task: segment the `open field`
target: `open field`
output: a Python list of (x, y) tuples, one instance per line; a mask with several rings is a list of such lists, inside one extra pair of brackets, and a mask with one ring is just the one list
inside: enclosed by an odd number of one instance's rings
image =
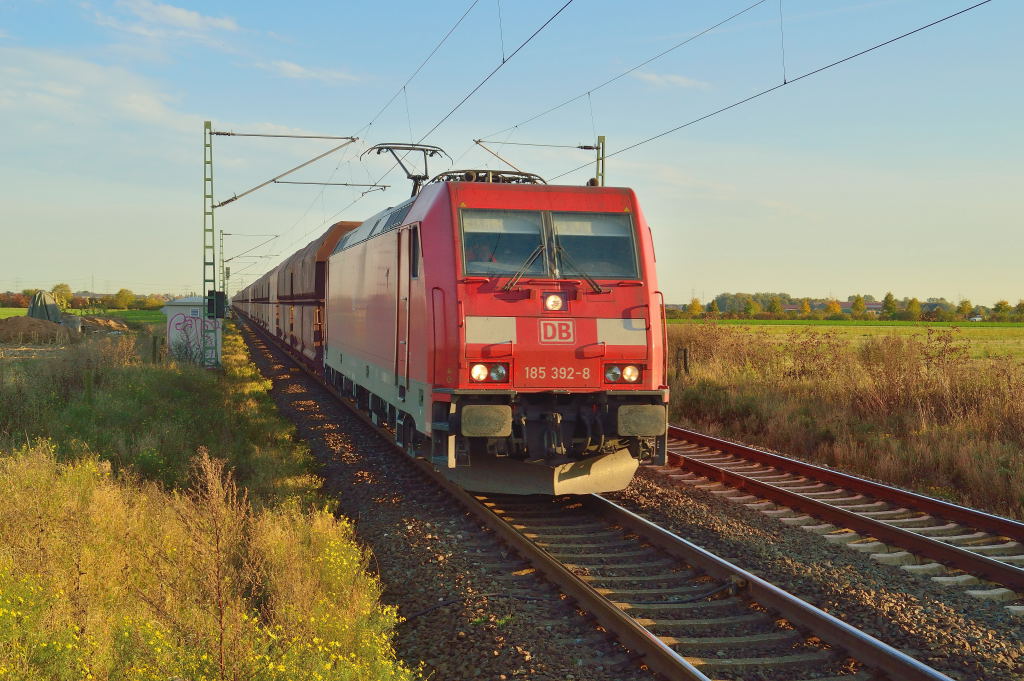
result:
[[(1014, 323), (959, 323), (886, 321), (879, 322), (818, 320), (716, 320), (715, 324), (731, 328), (746, 328), (751, 333), (762, 333), (783, 343), (790, 333), (806, 329), (820, 333), (830, 333), (845, 341), (862, 341), (874, 338), (890, 336), (927, 338), (928, 329), (954, 329), (956, 337), (969, 343), (969, 353), (972, 358), (1000, 357), (1005, 356), (1024, 357), (1024, 324)], [(700, 325), (710, 323), (703, 320), (668, 320), (672, 323), (682, 325)]]
[(248, 679), (270, 681), (291, 678), (349, 681), (356, 679), (407, 681), (419, 676), (396, 659), (391, 642), (396, 610), (380, 605), (381, 583), (366, 572), (370, 556), (356, 544), (352, 523), (333, 514), (332, 501), (323, 497), (308, 449), (294, 438), (294, 427), (281, 418), (238, 333), (231, 326), (225, 333), (223, 374), (184, 364), (143, 362), (134, 335), (98, 336), (41, 354), (28, 347), (2, 346), (13, 353), (0, 359), (0, 521), (0, 679)]
[[(669, 327), (670, 382), (672, 387), (671, 421), (746, 442), (1002, 514), (1024, 517), (1024, 369), (1020, 347), (1024, 330), (992, 329), (1011, 333), (1002, 350), (983, 360), (995, 339), (970, 340), (961, 330), (948, 328), (909, 333), (846, 334), (797, 325), (784, 329), (703, 323)], [(689, 350), (690, 375), (684, 375), (676, 361), (684, 348)]]
[[(965, 321), (945, 322), (887, 320), (872, 321), (848, 319), (839, 320), (823, 319), (715, 319), (714, 323), (729, 326), (813, 326), (902, 327), (969, 327), (1011, 327), (1024, 328), (1024, 323), (1018, 322), (969, 322)], [(677, 318), (668, 320), (670, 324), (705, 324), (711, 320), (701, 319), (681, 319)]]
[[(159, 310), (109, 310), (105, 312), (96, 313), (79, 310), (67, 310), (72, 314), (82, 315), (86, 314), (107, 317), (115, 317), (123, 320), (127, 323), (152, 324), (162, 324), (166, 322), (166, 316)], [(0, 319), (16, 316), (24, 316), (27, 312), (27, 308), (0, 308)]]
[(112, 317), (124, 320), (128, 324), (136, 323), (141, 324), (162, 324), (166, 323), (166, 316), (159, 310), (115, 310), (95, 313), (77, 310), (69, 310), (69, 313), (83, 315), (92, 315), (104, 317)]

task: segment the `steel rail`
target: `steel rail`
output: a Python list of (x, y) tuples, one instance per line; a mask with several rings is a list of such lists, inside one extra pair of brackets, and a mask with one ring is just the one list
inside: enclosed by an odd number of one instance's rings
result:
[(740, 584), (750, 599), (773, 610), (791, 622), (819, 636), (828, 643), (842, 648), (868, 667), (885, 672), (893, 679), (912, 681), (933, 681), (949, 679), (947, 676), (749, 572), (744, 570), (667, 530), (599, 495), (591, 495), (589, 502), (610, 520), (631, 530), (664, 551), (716, 578)]
[[(847, 652), (869, 667), (883, 672), (900, 681), (953, 681), (949, 677), (748, 572), (598, 495), (588, 495), (585, 502), (614, 523), (631, 530), (658, 548), (690, 565), (698, 567), (717, 579), (741, 585), (751, 599), (777, 612), (788, 620)], [(444, 490), (568, 596), (590, 613), (627, 648), (635, 652), (649, 669), (668, 678), (690, 681), (711, 681), (709, 677), (625, 612), (475, 497), (440, 474), (425, 459), (411, 459), (420, 471)], [(404, 456), (409, 456), (395, 445), (390, 435), (356, 408), (301, 360), (298, 365)], [(258, 325), (249, 323), (249, 327), (291, 356), (290, 351)]]
[[(750, 477), (676, 452), (670, 452), (670, 458), (681, 460), (681, 467), (712, 480), (720, 482), (892, 544), (1020, 591), (1024, 591), (1024, 570), (972, 551), (903, 529)], [(830, 484), (917, 511), (962, 523), (976, 529), (982, 529), (1024, 543), (1024, 523), (986, 513), (754, 448), (670, 425), (670, 437), (750, 460), (779, 470)]]
[(628, 648), (637, 653), (650, 669), (670, 679), (685, 679), (693, 681), (710, 681), (710, 679), (674, 650), (572, 572), (557, 560), (476, 499), (473, 495), (451, 482), (435, 471), (430, 463), (422, 459), (416, 461), (423, 473), (439, 485), (480, 521), (500, 536), (502, 540), (584, 609), (594, 614), (598, 621)]

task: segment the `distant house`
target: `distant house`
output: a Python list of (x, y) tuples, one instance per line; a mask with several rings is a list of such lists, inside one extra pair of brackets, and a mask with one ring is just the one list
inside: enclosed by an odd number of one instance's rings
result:
[(984, 321), (983, 317), (979, 315), (975, 315), (968, 318), (968, 321), (973, 322), (980, 322)]
[(923, 313), (942, 311), (946, 309), (952, 310), (953, 306), (949, 303), (933, 302), (925, 302), (921, 304), (921, 309)]
[[(865, 311), (873, 311), (877, 313), (882, 313), (883, 303), (879, 301), (865, 301)], [(840, 301), (840, 305), (841, 309), (844, 314), (850, 314), (852, 310), (853, 301)]]

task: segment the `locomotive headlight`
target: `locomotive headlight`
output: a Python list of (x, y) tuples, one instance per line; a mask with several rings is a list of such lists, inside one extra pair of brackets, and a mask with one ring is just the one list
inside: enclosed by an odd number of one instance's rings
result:
[(627, 365), (622, 370), (622, 378), (627, 382), (633, 383), (639, 379), (640, 373), (638, 367), (631, 365)]
[(615, 382), (619, 381), (623, 377), (623, 373), (620, 367), (616, 365), (608, 365), (605, 370), (605, 377), (608, 382)]
[(485, 381), (488, 377), (489, 373), (488, 367), (483, 364), (475, 364), (471, 367), (470, 376), (472, 380), (479, 382)]
[(489, 374), (490, 380), (496, 382), (506, 382), (508, 375), (508, 368), (503, 364), (496, 364), (491, 366)]
[(544, 300), (544, 306), (547, 311), (558, 311), (564, 308), (564, 300), (562, 296), (558, 294), (548, 294)]

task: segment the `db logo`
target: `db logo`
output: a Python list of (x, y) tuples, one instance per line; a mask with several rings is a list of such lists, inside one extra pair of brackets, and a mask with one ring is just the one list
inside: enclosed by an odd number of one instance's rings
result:
[(575, 342), (575, 325), (574, 320), (540, 320), (540, 342), (548, 344), (567, 344)]

